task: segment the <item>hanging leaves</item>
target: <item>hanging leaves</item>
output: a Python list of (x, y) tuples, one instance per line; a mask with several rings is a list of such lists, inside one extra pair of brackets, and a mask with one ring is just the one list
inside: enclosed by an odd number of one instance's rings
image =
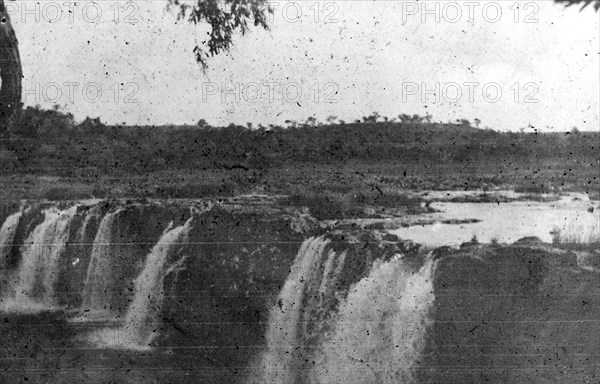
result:
[(196, 45), (193, 51), (197, 61), (205, 70), (207, 66), (207, 59), (223, 52), (229, 51), (233, 44), (233, 34), (239, 30), (243, 36), (249, 29), (249, 23), (253, 23), (257, 27), (261, 27), (268, 31), (268, 14), (274, 12), (266, 0), (199, 0), (193, 3), (183, 3), (179, 0), (169, 0), (169, 9), (177, 8), (177, 19), (188, 21), (195, 24), (205, 23), (210, 26), (207, 39)]

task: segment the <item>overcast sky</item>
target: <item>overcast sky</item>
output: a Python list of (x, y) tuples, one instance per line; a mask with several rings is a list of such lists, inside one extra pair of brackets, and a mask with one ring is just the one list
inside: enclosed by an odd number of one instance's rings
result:
[(233, 123), (280, 124), (287, 120), (303, 121), (312, 116), (323, 122), (331, 115), (350, 122), (374, 111), (391, 118), (401, 113), (431, 115), (437, 120), (481, 119), (481, 125), (500, 130), (517, 130), (530, 124), (540, 129), (567, 130), (576, 125), (580, 130), (599, 130), (599, 15), (591, 10), (566, 9), (549, 1), (521, 2), (517, 10), (513, 1), (489, 2), (418, 2), (383, 1), (275, 2), (270, 32), (255, 30), (244, 37), (238, 37), (230, 54), (212, 58), (205, 74), (195, 62), (192, 49), (207, 29), (175, 21), (175, 16), (166, 11), (166, 0), (129, 2), (80, 2), (77, 6), (62, 0), (55, 2), (12, 2), (9, 9), (19, 41), (24, 72), (25, 104), (47, 107), (57, 104), (80, 120), (87, 116), (100, 117), (103, 122), (135, 124), (193, 124), (202, 118), (217, 126)]

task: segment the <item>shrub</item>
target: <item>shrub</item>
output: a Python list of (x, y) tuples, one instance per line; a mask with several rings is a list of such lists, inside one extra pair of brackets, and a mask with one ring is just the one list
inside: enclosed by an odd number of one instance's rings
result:
[(551, 189), (546, 185), (538, 184), (535, 184), (531, 185), (524, 185), (518, 186), (514, 188), (514, 191), (518, 193), (529, 193), (533, 194), (550, 193)]
[(420, 204), (420, 200), (419, 198), (400, 191), (375, 189), (370, 189), (357, 192), (353, 194), (353, 199), (357, 204), (371, 205), (391, 208), (411, 206), (415, 206)]
[(221, 183), (188, 183), (180, 185), (161, 186), (156, 189), (154, 193), (154, 197), (161, 198), (199, 198), (220, 196), (225, 197), (233, 196), (239, 193), (239, 188), (234, 182), (223, 182)]
[(346, 218), (350, 211), (349, 201), (341, 196), (335, 196), (331, 194), (316, 194), (300, 195), (296, 194), (289, 197), (285, 202), (286, 204), (294, 206), (303, 206), (307, 207), (312, 215), (319, 220), (335, 219)]
[(42, 191), (42, 198), (53, 201), (68, 200), (73, 200), (86, 199), (91, 197), (92, 195), (89, 189), (79, 186), (60, 186), (56, 187), (52, 187)]
[(577, 224), (575, 221), (567, 222), (563, 227), (554, 226), (551, 233), (553, 243), (558, 244), (581, 244), (600, 243), (600, 224), (597, 220), (594, 224), (590, 225)]

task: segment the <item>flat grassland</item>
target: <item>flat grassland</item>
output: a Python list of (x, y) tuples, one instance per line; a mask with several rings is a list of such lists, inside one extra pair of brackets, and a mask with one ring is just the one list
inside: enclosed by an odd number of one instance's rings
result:
[(256, 193), (289, 195), (289, 203), (315, 202), (344, 206), (367, 204), (383, 206), (414, 205), (419, 202), (404, 195), (402, 191), (441, 190), (480, 190), (508, 189), (531, 194), (567, 191), (587, 192), (594, 199), (600, 195), (600, 133), (575, 131), (554, 133), (520, 132), (498, 132), (488, 129), (477, 129), (464, 122), (460, 125), (420, 121), (388, 122), (369, 121), (323, 125), (295, 125), (287, 128), (275, 126), (253, 129), (232, 125), (227, 127), (187, 126), (106, 126), (95, 118), (76, 124), (71, 116), (60, 112), (28, 108), (1, 133), (0, 152), (0, 200), (6, 203), (22, 200), (72, 200), (92, 198), (197, 198)]

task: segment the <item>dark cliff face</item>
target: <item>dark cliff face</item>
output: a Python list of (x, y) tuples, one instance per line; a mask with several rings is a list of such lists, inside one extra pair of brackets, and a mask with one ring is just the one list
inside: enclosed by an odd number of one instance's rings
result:
[[(110, 278), (109, 292), (95, 292), (106, 295), (108, 308), (122, 320), (135, 297), (135, 280), (144, 268), (150, 252), (167, 229), (182, 225), (192, 216), (191, 229), (188, 237), (168, 259), (166, 268), (183, 258), (184, 262), (166, 274), (162, 288), (165, 294), (158, 321), (164, 324), (158, 331), (162, 334), (153, 342), (153, 346), (181, 347), (194, 346), (175, 358), (174, 362), (196, 360), (213, 370), (226, 367), (226, 376), (216, 376), (230, 381), (234, 379), (228, 367), (234, 367), (237, 361), (247, 361), (250, 355), (239, 350), (243, 345), (264, 345), (264, 332), (268, 311), (288, 274), (299, 247), (305, 237), (322, 230), (313, 218), (287, 209), (281, 210), (276, 207), (223, 202), (133, 202), (111, 201), (78, 206), (67, 230), (65, 249), (57, 263), (58, 277), (53, 294), (59, 307), (85, 314), (84, 302), (85, 286), (89, 276), (93, 247), (100, 256), (110, 258), (102, 279)], [(66, 204), (54, 205), (47, 203), (25, 207), (19, 221), (7, 266), (19, 279), (19, 267), (23, 260), (23, 245), (36, 228), (47, 220), (46, 209), (53, 208), (53, 212), (69, 208)], [(102, 223), (109, 215), (113, 217), (104, 237), (98, 238)], [(36, 287), (34, 294), (36, 300), (43, 297)], [(97, 252), (101, 247), (110, 247), (108, 252)], [(210, 346), (208, 355), (204, 353), (203, 346)], [(108, 239), (111, 244), (103, 244)]]
[[(403, 365), (387, 353), (392, 339), (375, 339), (372, 334), (358, 335), (356, 343), (345, 345), (354, 328), (342, 337), (332, 338), (345, 307), (356, 304), (358, 313), (383, 312), (382, 316), (364, 316), (377, 324), (365, 330), (387, 336), (393, 315), (423, 331), (423, 348), (409, 349), (419, 352), (408, 376), (422, 383), (536, 382), (545, 381), (594, 382), (593, 359), (599, 355), (597, 339), (589, 335), (599, 335), (600, 301), (598, 294), (598, 253), (584, 249), (567, 250), (535, 242), (520, 242), (510, 246), (466, 244), (459, 249), (442, 247), (425, 256), (418, 246), (383, 232), (368, 230), (326, 230), (309, 216), (269, 203), (231, 200), (207, 202), (134, 202), (112, 201), (78, 206), (68, 229), (66, 246), (57, 263), (59, 274), (54, 292), (58, 307), (81, 310), (94, 247), (110, 246), (109, 252), (96, 254), (110, 259), (104, 276), (110, 280), (107, 305), (123, 320), (136, 294), (135, 280), (148, 264), (149, 255), (168, 229), (190, 224), (189, 235), (167, 254), (160, 288), (165, 298), (151, 303), (159, 303), (156, 333), (151, 346), (162, 352), (173, 368), (183, 372), (191, 367), (207, 382), (248, 383), (248, 370), (260, 370), (260, 356), (266, 352), (290, 351), (294, 361), (283, 366), (296, 368), (299, 373), (289, 376), (293, 383), (314, 383), (315, 366), (328, 359), (317, 359), (316, 348), (323, 354), (336, 350), (340, 361), (351, 365), (346, 369), (373, 370), (352, 358), (361, 355), (361, 343), (380, 342), (372, 351), (381, 352), (377, 359), (389, 358), (392, 369)], [(22, 258), (22, 245), (38, 225), (43, 224), (45, 208), (68, 209), (66, 203), (57, 206), (47, 203), (24, 207), (6, 263), (8, 269), (17, 269)], [(274, 348), (271, 322), (277, 309), (288, 313), (278, 320), (297, 320), (279, 330), (282, 342), (290, 342), (290, 347)], [(411, 295), (429, 295), (432, 288), (434, 298), (423, 307), (420, 320), (397, 311), (417, 312), (418, 300), (410, 301)], [(365, 282), (382, 279), (383, 295), (392, 295), (375, 306), (380, 290), (368, 291)], [(106, 236), (98, 237), (104, 220), (113, 214)], [(395, 281), (402, 279), (407, 283), (391, 293)], [(292, 279), (297, 279), (285, 295), (281, 295)], [(428, 292), (409, 288), (413, 282)], [(378, 273), (383, 265), (392, 274)], [(298, 271), (303, 259), (310, 261)], [(428, 278), (413, 279), (420, 274)]]
[(71, 224), (70, 232), (65, 254), (61, 258), (59, 267), (60, 273), (59, 283), (56, 289), (59, 303), (76, 309), (81, 303), (81, 296), (88, 271), (93, 244), (102, 219), (106, 214), (121, 209), (115, 219), (112, 238), (113, 244), (102, 244), (95, 247), (111, 246), (112, 256), (110, 273), (113, 277), (112, 289), (114, 293), (111, 302), (111, 308), (120, 314), (124, 312), (134, 293), (133, 282), (142, 269), (146, 256), (170, 222), (179, 220), (181, 213), (176, 210), (170, 210), (158, 205), (135, 204), (125, 205), (114, 203), (101, 203), (95, 206), (81, 208)]
[[(195, 348), (194, 360), (200, 365), (217, 374), (221, 382), (241, 382), (266, 348), (271, 310), (282, 305), (277, 299), (307, 234), (290, 231), (292, 222), (285, 218), (262, 218), (254, 214), (241, 214), (213, 210), (199, 216), (190, 237), (197, 243), (190, 244), (181, 254), (187, 256), (185, 267), (165, 278), (165, 288), (168, 296), (163, 311), (164, 324), (157, 345)], [(308, 323), (301, 337), (303, 345), (315, 345), (323, 335), (319, 323), (325, 323), (337, 311), (339, 303), (348, 293), (350, 287), (368, 274), (374, 260), (388, 260), (396, 254), (416, 254), (418, 247), (393, 237), (366, 231), (360, 232), (331, 232), (323, 236), (328, 243), (320, 263), (313, 266), (311, 274), (307, 275), (302, 304), (302, 321)], [(329, 251), (345, 255), (330, 291), (338, 293), (324, 295), (319, 289), (327, 277), (323, 272)], [(183, 358), (190, 358), (185, 349), (175, 349), (174, 353), (181, 353)]]
[[(65, 251), (61, 254), (57, 267), (59, 273), (55, 294), (58, 305), (77, 310), (82, 303), (82, 296), (90, 264), (92, 249), (107, 247), (110, 258), (110, 271), (105, 271), (111, 278), (112, 297), (109, 308), (122, 315), (134, 295), (134, 281), (143, 268), (148, 254), (168, 226), (177, 227), (194, 215), (189, 241), (179, 253), (186, 256), (185, 272), (167, 276), (166, 287), (173, 287), (175, 275), (183, 281), (194, 281), (191, 287), (216, 292), (238, 292), (240, 286), (251, 290), (277, 289), (287, 273), (289, 264), (305, 235), (319, 230), (314, 219), (291, 211), (284, 211), (270, 207), (269, 203), (245, 205), (236, 200), (232, 202), (188, 201), (161, 202), (157, 201), (132, 202), (124, 201), (104, 201), (93, 204), (80, 204), (69, 225)], [(29, 205), (23, 207), (11, 247), (5, 261), (8, 270), (17, 270), (22, 260), (23, 246), (36, 227), (44, 222), (46, 209), (69, 209), (69, 203), (54, 204), (49, 202)], [(96, 238), (102, 221), (110, 214), (115, 215), (105, 239)], [(12, 207), (5, 216), (18, 211), (19, 207)], [(102, 244), (107, 238), (111, 244)], [(189, 293), (183, 292), (184, 297)]]
[[(174, 352), (180, 353), (184, 365), (191, 358), (211, 371), (223, 370), (221, 379), (231, 381), (236, 367), (247, 365), (249, 358), (257, 352), (256, 346), (263, 344), (269, 305), (273, 300), (286, 278), (297, 251), (303, 240), (303, 235), (292, 230), (291, 220), (281, 217), (266, 217), (258, 212), (240, 213), (217, 208), (200, 214), (193, 222), (189, 238), (190, 242), (176, 257), (185, 257), (182, 268), (167, 275), (164, 284), (166, 298), (162, 313), (163, 328), (156, 344), (165, 347), (185, 347)], [(190, 358), (187, 348), (195, 351), (194, 356)]]
[(44, 217), (41, 211), (36, 207), (28, 207), (22, 211), (21, 217), (18, 223), (16, 231), (13, 239), (12, 246), (8, 254), (6, 262), (6, 267), (9, 269), (16, 268), (20, 262), (20, 248), (31, 231), (43, 221)]
[(95, 236), (103, 217), (111, 207), (105, 202), (93, 207), (86, 207), (79, 209), (74, 219), (69, 232), (69, 238), (64, 255), (59, 262), (59, 270), (62, 272), (59, 274), (57, 291), (59, 304), (67, 306), (69, 308), (78, 308), (81, 303), (81, 297), (89, 264)]
[(434, 321), (428, 334), (426, 350), (418, 370), (420, 383), (538, 382), (553, 381), (559, 376), (561, 382), (585, 382), (594, 375), (589, 357), (600, 352), (596, 336), (600, 330), (597, 321), (600, 316), (600, 299), (597, 295), (598, 274), (581, 269), (574, 253), (540, 245), (521, 245), (510, 246), (474, 246), (458, 251), (445, 250), (439, 253), (434, 283), (435, 299), (433, 314)]

